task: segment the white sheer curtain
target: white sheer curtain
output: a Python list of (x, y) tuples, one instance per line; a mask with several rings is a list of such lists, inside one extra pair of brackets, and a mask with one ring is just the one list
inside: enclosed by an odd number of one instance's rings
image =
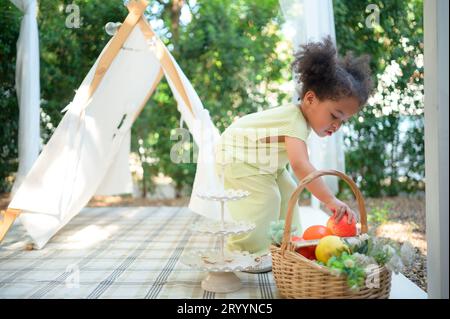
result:
[[(335, 42), (335, 33), (334, 18), (332, 0), (279, 0), (280, 6), (286, 22), (284, 28), (286, 37), (292, 42), (294, 50), (298, 50), (299, 46), (308, 42), (321, 40), (325, 36), (330, 35)], [(310, 159), (313, 165), (318, 169), (334, 169), (345, 172), (345, 161), (343, 149), (343, 136), (341, 130), (329, 137), (321, 138), (312, 131), (309, 140), (307, 141)], [(338, 181), (337, 177), (327, 175), (324, 179), (326, 183), (335, 194), (338, 190)], [(312, 205), (315, 209), (320, 207), (320, 203), (313, 195)], [(296, 104), (298, 97), (297, 93), (294, 89), (293, 96), (293, 100)]]
[(36, 17), (37, 13), (37, 4), (36, 0), (11, 0), (14, 5), (24, 13), (21, 24), (19, 38), (17, 42), (16, 83), (16, 88), (20, 112), (19, 119), (19, 136), (18, 140), (19, 162), (19, 166), (12, 192), (14, 194), (33, 165), (39, 154), (40, 144), (40, 93), (39, 70), (39, 47), (38, 30)]

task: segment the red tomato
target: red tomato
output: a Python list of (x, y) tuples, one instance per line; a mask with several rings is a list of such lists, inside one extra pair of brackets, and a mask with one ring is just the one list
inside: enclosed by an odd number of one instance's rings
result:
[(317, 246), (309, 246), (307, 247), (303, 247), (299, 248), (296, 250), (298, 253), (311, 260), (315, 260), (316, 259), (315, 254), (315, 247)]
[(321, 225), (315, 225), (309, 227), (305, 230), (303, 234), (303, 238), (306, 240), (310, 240), (321, 239), (321, 238), (329, 235), (333, 235), (332, 231), (328, 227)]
[[(296, 250), (298, 253), (311, 260), (314, 260), (315, 258), (315, 246), (307, 246), (309, 247), (305, 247), (297, 248)], [(302, 237), (294, 236), (292, 237), (292, 241), (300, 241), (304, 239)]]
[(347, 215), (344, 215), (341, 220), (337, 223), (336, 224), (335, 218), (336, 214), (334, 214), (328, 219), (327, 224), (328, 228), (332, 231), (334, 236), (335, 235), (341, 237), (347, 237), (356, 236), (357, 232), (356, 223), (355, 219), (353, 219), (351, 224), (348, 224), (348, 222)]

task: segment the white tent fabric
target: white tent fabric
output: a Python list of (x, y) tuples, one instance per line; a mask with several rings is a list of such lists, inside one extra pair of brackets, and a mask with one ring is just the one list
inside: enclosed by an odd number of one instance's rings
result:
[[(120, 51), (105, 74), (97, 89), (89, 100), (87, 100), (88, 89), (101, 56), (111, 42), (105, 48), (77, 91), (73, 101), (65, 108), (67, 112), (10, 203), (9, 208), (23, 210), (19, 217), (38, 249), (43, 248), (50, 238), (79, 212), (95, 193), (122, 192), (127, 188), (121, 186), (117, 181), (126, 181), (129, 173), (123, 170), (123, 160), (118, 159), (129, 151), (129, 135), (134, 117), (147, 97), (149, 91), (157, 81), (158, 74), (162, 66), (158, 57), (148, 44), (141, 30), (136, 26), (128, 37)], [(168, 72), (166, 76), (178, 103), (178, 107), (199, 148), (199, 157), (193, 195), (189, 207), (195, 212), (213, 218), (220, 218), (213, 212), (219, 212), (219, 204), (215, 202), (205, 202), (195, 196), (196, 192), (203, 192), (221, 185), (219, 179), (214, 170), (214, 164), (211, 157), (215, 143), (220, 136), (192, 86), (169, 53), (183, 84), (193, 110), (192, 114), (177, 89)], [(107, 189), (110, 183), (114, 189)]]
[[(208, 110), (204, 108), (200, 99), (190, 82), (186, 77), (171, 55), (172, 62), (174, 62), (194, 111), (195, 117), (194, 118), (170, 79), (167, 80), (171, 87), (178, 104), (178, 109), (182, 116), (183, 121), (185, 122), (193, 136), (195, 142), (198, 147), (196, 173), (193, 185), (190, 201), (188, 206), (191, 210), (208, 218), (215, 219), (220, 219), (220, 204), (217, 202), (204, 200), (196, 195), (213, 191), (223, 191), (223, 182), (217, 174), (215, 170), (215, 156), (214, 158), (215, 146), (220, 138), (220, 133), (211, 120)], [(229, 221), (231, 218), (226, 207), (224, 208), (224, 218)]]
[(129, 166), (129, 157), (131, 146), (131, 131), (129, 131), (124, 135), (123, 141), (117, 154), (112, 164), (105, 175), (104, 179), (96, 191), (95, 195), (100, 195), (107, 196), (121, 194), (129, 194), (133, 192), (133, 182)]
[(39, 154), (40, 146), (40, 108), (39, 47), (38, 28), (36, 19), (37, 11), (37, 4), (36, 0), (11, 0), (14, 5), (24, 13), (21, 23), (19, 38), (17, 42), (16, 77), (16, 88), (19, 105), (19, 129), (18, 142), (19, 164), (18, 170), (12, 190), (13, 195), (33, 165)]
[[(329, 34), (336, 43), (334, 19), (332, 0), (279, 0), (280, 5), (285, 19), (285, 31), (286, 35), (293, 43), (294, 50), (298, 49), (300, 45), (313, 41), (319, 41)], [(345, 172), (345, 160), (343, 148), (343, 135), (341, 129), (330, 137), (320, 138), (315, 132), (311, 132), (310, 136), (307, 142), (309, 150), (310, 159), (313, 165), (318, 169), (332, 169)], [(338, 192), (338, 178), (333, 176), (324, 176), (324, 181), (335, 194)], [(315, 209), (320, 207), (320, 202), (313, 196), (312, 205)], [(293, 100), (296, 104), (298, 97), (296, 91), (293, 95)]]

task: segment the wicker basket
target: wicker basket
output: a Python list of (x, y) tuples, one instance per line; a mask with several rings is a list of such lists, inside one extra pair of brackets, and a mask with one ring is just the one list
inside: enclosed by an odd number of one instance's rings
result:
[(340, 177), (350, 186), (358, 202), (361, 227), (361, 233), (367, 233), (367, 217), (363, 198), (361, 193), (354, 182), (346, 175), (338, 171), (332, 170), (323, 170), (313, 172), (302, 180), (299, 185), (290, 198), (281, 247), (273, 245), (270, 247), (273, 265), (272, 269), (277, 287), (281, 295), (286, 298), (313, 298), (317, 299), (330, 298), (336, 299), (385, 298), (389, 297), (391, 286), (391, 272), (383, 266), (375, 269), (373, 274), (378, 276), (379, 281), (376, 288), (370, 288), (365, 286), (356, 292), (349, 289), (346, 280), (346, 276), (337, 276), (331, 273), (327, 267), (321, 266), (296, 252), (295, 247), (290, 240), (292, 218), (294, 205), (297, 205), (298, 197), (308, 183), (317, 178), (324, 175), (332, 175)]

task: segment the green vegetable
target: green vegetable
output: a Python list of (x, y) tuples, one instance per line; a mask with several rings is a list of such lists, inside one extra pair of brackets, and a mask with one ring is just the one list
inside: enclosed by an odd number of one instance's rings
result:
[(365, 282), (366, 274), (364, 268), (360, 265), (357, 262), (353, 255), (344, 252), (339, 256), (334, 256), (329, 259), (327, 263), (327, 268), (328, 266), (333, 274), (340, 275), (345, 275), (347, 279), (347, 283), (350, 289), (355, 290), (359, 290), (363, 286)]
[[(284, 231), (285, 220), (277, 220), (279, 221), (275, 221), (271, 222), (269, 230), (269, 237), (272, 241), (272, 243), (276, 245), (280, 245), (281, 244)], [(297, 229), (296, 227), (292, 227), (291, 230), (291, 236), (296, 235), (298, 236)]]

